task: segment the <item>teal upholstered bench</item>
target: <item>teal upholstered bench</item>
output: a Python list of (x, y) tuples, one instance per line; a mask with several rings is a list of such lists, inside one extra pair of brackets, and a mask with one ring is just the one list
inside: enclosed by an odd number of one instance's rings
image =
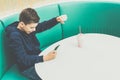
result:
[[(43, 50), (52, 44), (62, 39), (78, 34), (78, 27), (81, 26), (83, 34), (84, 33), (98, 33), (107, 34), (115, 36), (120, 37), (120, 4), (114, 3), (96, 2), (75, 2), (77, 1), (73, 2), (58, 3), (46, 6), (35, 8), (38, 13), (38, 14), (40, 17), (40, 22), (47, 20), (53, 17), (58, 16), (62, 14), (66, 14), (68, 15), (68, 19), (65, 24), (59, 24), (55, 26), (55, 27), (41, 33), (39, 33), (36, 35), (41, 44), (40, 48)], [(10, 55), (6, 50), (5, 46), (3, 46), (8, 44), (6, 42), (5, 44), (4, 30), (6, 26), (15, 21), (18, 21), (18, 17), (19, 13), (17, 13), (1, 19), (0, 26), (0, 79), (3, 80), (28, 80), (28, 79), (22, 76), (19, 72), (16, 65), (11, 61), (9, 60), (11, 59)]]
[(6, 61), (7, 60), (3, 61), (5, 57), (4, 49), (3, 42), (3, 31), (4, 31), (2, 23), (0, 21), (0, 79), (1, 79), (3, 75), (5, 70), (5, 66), (4, 66)]
[(102, 33), (116, 36), (120, 37), (120, 4), (111, 3), (99, 2), (65, 2), (67, 3), (63, 3), (59, 4), (60, 13), (63, 14), (67, 14), (68, 16), (68, 22), (67, 20), (66, 24), (62, 25), (63, 32), (64, 36), (63, 36), (64, 38), (74, 35), (78, 33), (78, 27), (81, 26), (83, 34), (84, 33)]

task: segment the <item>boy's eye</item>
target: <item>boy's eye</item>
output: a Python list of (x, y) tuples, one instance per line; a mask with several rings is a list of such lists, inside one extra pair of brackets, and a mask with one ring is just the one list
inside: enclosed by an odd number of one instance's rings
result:
[(34, 27), (31, 27), (31, 29), (34, 29)]

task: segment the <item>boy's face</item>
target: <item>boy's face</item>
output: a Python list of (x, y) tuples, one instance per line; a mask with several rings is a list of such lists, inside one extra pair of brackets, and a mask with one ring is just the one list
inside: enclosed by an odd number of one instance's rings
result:
[(23, 22), (22, 30), (26, 32), (28, 34), (32, 33), (32, 32), (36, 31), (36, 26), (37, 28), (38, 23), (34, 23), (26, 24), (26, 26)]

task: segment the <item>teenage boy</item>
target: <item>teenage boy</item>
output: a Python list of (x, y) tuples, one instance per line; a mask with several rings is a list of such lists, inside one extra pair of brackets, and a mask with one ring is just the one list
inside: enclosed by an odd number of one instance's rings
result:
[(39, 19), (40, 19), (37, 13), (34, 9), (30, 8), (27, 8), (23, 10), (20, 14), (19, 18), (19, 22), (15, 22), (9, 25), (6, 29), (6, 35), (8, 42), (8, 46), (10, 50), (11, 54), (12, 56), (13, 54), (14, 60), (15, 60), (17, 65), (20, 70), (20, 71), (23, 75), (27, 77), (31, 80), (42, 80), (37, 74), (34, 67), (35, 63), (47, 61), (54, 59), (56, 56), (56, 51), (54, 51), (54, 50), (50, 52), (46, 55), (41, 56), (37, 56), (41, 53), (41, 50), (39, 48), (40, 44), (37, 39), (35, 35), (37, 33), (39, 33), (46, 30), (51, 28), (60, 22), (60, 23), (64, 23), (64, 21), (66, 18), (66, 16), (62, 15), (51, 19), (47, 21), (45, 21), (41, 23), (39, 23)]

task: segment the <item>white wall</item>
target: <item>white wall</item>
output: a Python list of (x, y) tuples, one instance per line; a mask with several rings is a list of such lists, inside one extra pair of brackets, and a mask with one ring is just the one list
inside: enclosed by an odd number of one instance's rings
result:
[(33, 7), (42, 6), (55, 3), (58, 2), (56, 3), (71, 1), (82, 1), (97, 2), (107, 2), (120, 3), (120, 0), (0, 0), (0, 12), (1, 10), (0, 14), (0, 18), (7, 16), (16, 12), (19, 12), (23, 9), (27, 7)]

